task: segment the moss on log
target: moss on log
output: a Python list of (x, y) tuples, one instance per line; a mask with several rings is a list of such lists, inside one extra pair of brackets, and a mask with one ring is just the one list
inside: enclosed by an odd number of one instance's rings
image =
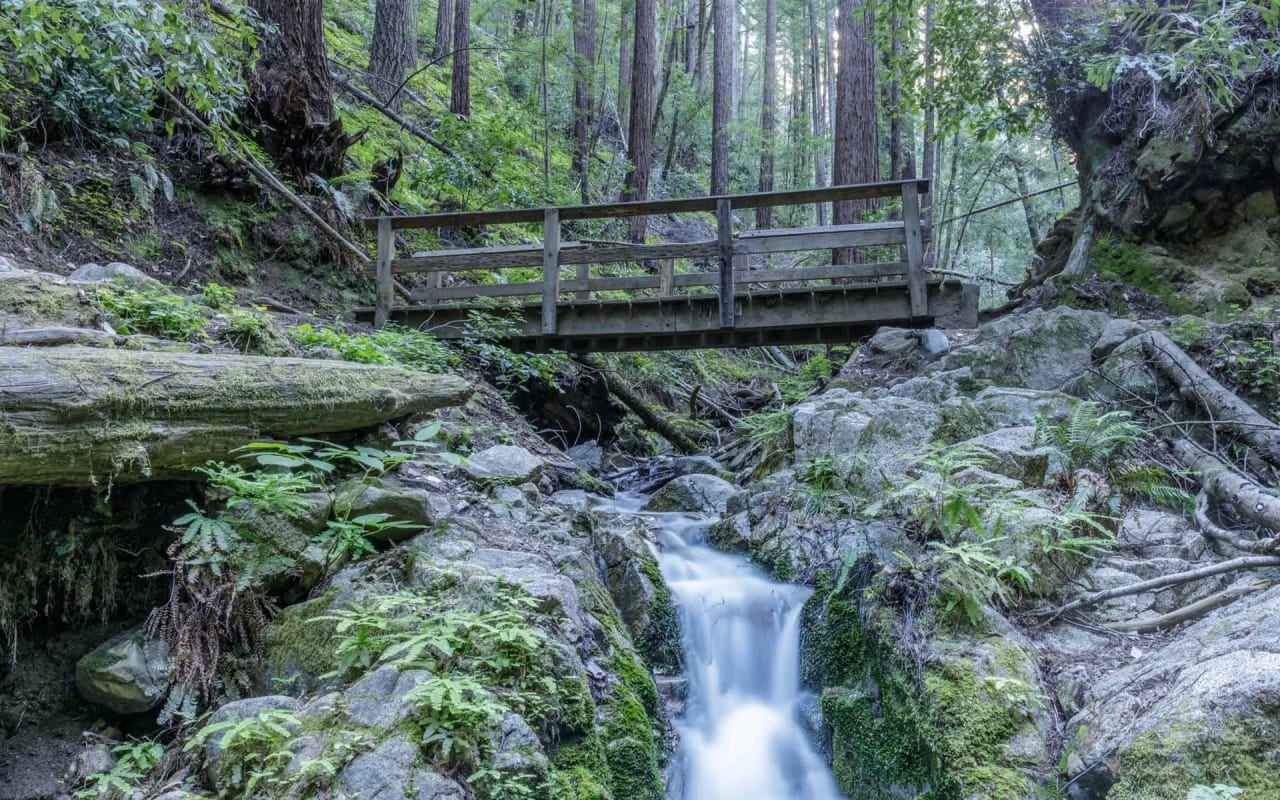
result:
[(473, 389), (463, 378), (333, 361), (178, 353), (142, 352), (74, 347), (35, 349), (0, 347), (0, 485), (41, 485), (86, 486), (183, 476), (209, 459), (224, 458), (228, 452), (256, 438), (301, 436), (354, 430), (464, 402)]

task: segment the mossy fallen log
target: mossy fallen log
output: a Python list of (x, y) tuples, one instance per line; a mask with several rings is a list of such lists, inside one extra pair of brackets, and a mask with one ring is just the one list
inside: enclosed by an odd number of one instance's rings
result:
[(459, 377), (334, 361), (180, 353), (144, 352), (76, 347), (41, 349), (0, 347), (0, 485), (93, 486), (183, 476), (209, 459), (225, 458), (231, 450), (260, 437), (284, 438), (354, 430), (460, 404), (471, 394), (472, 386)]

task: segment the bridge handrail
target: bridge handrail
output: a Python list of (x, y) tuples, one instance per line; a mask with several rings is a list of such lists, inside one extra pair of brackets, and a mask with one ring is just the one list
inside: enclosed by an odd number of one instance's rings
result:
[[(608, 219), (677, 213), (715, 212), (720, 201), (729, 200), (735, 210), (765, 207), (859, 200), (899, 196), (904, 185), (914, 184), (919, 195), (929, 193), (929, 181), (922, 179), (905, 180), (759, 193), (711, 196), (671, 200), (631, 201), (598, 205), (585, 205), (472, 212), (444, 212), (420, 215), (390, 216), (392, 230), (492, 225), (542, 222), (547, 211), (556, 210), (561, 221), (593, 219)], [(381, 216), (363, 219), (366, 229), (376, 230)]]
[[(480, 212), (460, 212), (396, 217), (384, 216), (364, 221), (377, 230), (375, 327), (381, 327), (389, 318), (394, 300), (396, 272), (429, 272), (433, 286), (439, 287), (441, 271), (426, 264), (408, 264), (395, 258), (395, 229), (543, 222), (541, 305), (541, 321), (544, 334), (556, 333), (558, 299), (561, 292), (560, 267), (565, 263), (579, 264), (578, 282), (588, 284), (589, 264), (671, 257), (674, 250), (699, 250), (698, 257), (718, 257), (719, 262), (718, 287), (720, 327), (734, 328), (735, 271), (733, 265), (735, 255), (890, 244), (903, 244), (912, 317), (927, 315), (927, 293), (923, 262), (924, 231), (921, 225), (919, 195), (928, 191), (928, 180), (909, 180), (808, 189), (670, 200), (628, 202), (593, 206), (576, 206)], [(564, 220), (601, 219), (714, 210), (717, 223), (717, 239), (707, 242), (589, 249), (562, 260), (561, 225)], [(902, 200), (902, 221), (888, 224), (831, 226), (828, 230), (786, 229), (768, 231), (751, 240), (735, 239), (732, 227), (732, 210), (900, 196)], [(501, 253), (480, 249), (452, 255), (454, 267), (481, 268), (469, 263), (480, 255), (501, 263)], [(663, 286), (672, 286), (669, 266), (662, 279)], [(880, 231), (891, 227), (895, 238), (885, 239)]]

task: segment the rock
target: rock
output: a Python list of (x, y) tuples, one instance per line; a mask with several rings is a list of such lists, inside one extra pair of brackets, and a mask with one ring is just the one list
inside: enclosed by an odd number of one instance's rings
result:
[(704, 455), (678, 457), (672, 460), (671, 466), (677, 477), (695, 474), (701, 474), (714, 475), (720, 477), (725, 475), (726, 471), (722, 465), (714, 459)]
[[(277, 720), (287, 729), (295, 733), (301, 729), (301, 723), (295, 718), (289, 718), (300, 707), (300, 702), (294, 698), (278, 695), (268, 695), (231, 702), (221, 707), (210, 717), (208, 724), (213, 725), (255, 718), (271, 712), (284, 712), (285, 718)], [(208, 780), (219, 792), (220, 796), (229, 796), (245, 777), (231, 768), (236, 762), (231, 762), (222, 745), (224, 736), (215, 735), (209, 737), (204, 744), (205, 769)], [(241, 754), (237, 753), (230, 758), (238, 758)]]
[(604, 452), (601, 446), (593, 442), (578, 444), (568, 449), (567, 454), (573, 462), (583, 469), (593, 473), (601, 470)]
[(834, 458), (850, 471), (859, 473), (861, 485), (857, 489), (872, 492), (903, 476), (923, 453), (939, 423), (939, 408), (933, 403), (893, 396), (874, 398), (842, 389), (833, 389), (796, 406), (792, 415), (792, 429), (796, 463), (802, 463), (826, 457)]
[(491, 736), (490, 743), (493, 752), (492, 765), (494, 769), (511, 776), (517, 775), (538, 777), (545, 776), (549, 767), (549, 763), (537, 736), (522, 716), (515, 713), (507, 713)]
[(76, 665), (76, 685), (80, 695), (90, 702), (103, 706), (117, 713), (129, 714), (147, 711), (159, 705), (172, 680), (173, 667), (168, 645), (162, 641), (147, 639), (143, 628), (139, 627), (116, 636), (104, 643), (82, 658)]
[(614, 522), (596, 526), (592, 532), (592, 540), (598, 559), (602, 564), (605, 583), (622, 619), (638, 648), (651, 665), (672, 673), (679, 672), (682, 665), (682, 654), (679, 624), (672, 598), (664, 583), (655, 557), (639, 530), (625, 526), (625, 517)]
[(346, 718), (353, 724), (382, 731), (392, 730), (410, 718), (414, 710), (409, 698), (411, 692), (431, 678), (431, 674), (425, 670), (416, 669), (400, 671), (396, 666), (385, 665), (364, 676), (343, 693), (346, 704)]
[(1067, 394), (1009, 387), (990, 386), (984, 389), (974, 397), (974, 403), (989, 416), (994, 424), (1003, 427), (1013, 427), (1033, 425), (1042, 417), (1053, 423), (1067, 419), (1079, 400)]
[(0, 272), (7, 272), (18, 271), (20, 268), (8, 257), (0, 255)]
[(1038, 487), (1043, 485), (1050, 458), (1049, 449), (1035, 446), (1036, 429), (1030, 425), (998, 430), (966, 441), (962, 445), (976, 448), (990, 456), (985, 469), (1021, 482), (1028, 487)]
[(569, 490), (560, 490), (553, 493), (549, 499), (552, 504), (562, 506), (567, 509), (573, 511), (585, 511), (589, 506), (589, 497), (586, 491), (578, 489), (571, 489)]
[(1094, 362), (1101, 362), (1109, 356), (1121, 345), (1134, 337), (1143, 334), (1146, 329), (1134, 322), (1124, 319), (1114, 319), (1108, 322), (1091, 348), (1091, 357)]
[(335, 490), (335, 512), (339, 517), (352, 518), (368, 514), (388, 514), (388, 520), (412, 523), (416, 528), (393, 529), (379, 532), (369, 537), (374, 541), (395, 543), (409, 538), (451, 512), (448, 498), (419, 489), (397, 485), (380, 478), (356, 478), (339, 485)]
[(404, 735), (398, 735), (388, 738), (372, 751), (356, 757), (338, 774), (337, 787), (340, 795), (363, 800), (463, 800), (466, 796), (461, 786), (455, 782), (436, 773), (434, 769), (423, 764), (420, 747)]
[(1276, 217), (1278, 212), (1276, 197), (1272, 190), (1262, 190), (1248, 195), (1241, 204), (1245, 219), (1251, 222), (1270, 219)]
[(691, 474), (678, 477), (669, 482), (655, 493), (645, 506), (645, 510), (659, 512), (715, 513), (724, 513), (728, 498), (739, 492), (734, 486), (723, 479), (714, 475), (702, 474)]
[(537, 481), (546, 467), (546, 461), (521, 447), (511, 445), (497, 445), (469, 456), (462, 469), (473, 479), (482, 482), (516, 485)]
[(1135, 508), (1126, 512), (1120, 522), (1117, 538), (1128, 551), (1135, 552), (1145, 557), (1166, 558), (1176, 558), (1188, 561), (1198, 561), (1206, 552), (1206, 540), (1199, 531), (1192, 528), (1190, 521), (1184, 515), (1149, 509)]
[(68, 276), (68, 280), (88, 282), (114, 282), (128, 285), (139, 289), (152, 288), (164, 290), (163, 284), (132, 266), (121, 262), (112, 262), (105, 265), (101, 265), (94, 263), (86, 263), (75, 270)]
[(1041, 390), (1057, 390), (1090, 368), (1091, 347), (1111, 318), (1102, 313), (1060, 306), (1049, 309), (1039, 309), (998, 319), (980, 328), (971, 344), (956, 348), (930, 367), (931, 372), (968, 366), (972, 368), (974, 378), (989, 381), (996, 385)]
[(940, 330), (931, 328), (924, 331), (921, 335), (920, 344), (925, 353), (933, 357), (938, 357), (943, 355), (950, 351), (951, 347), (948, 339), (944, 333)]

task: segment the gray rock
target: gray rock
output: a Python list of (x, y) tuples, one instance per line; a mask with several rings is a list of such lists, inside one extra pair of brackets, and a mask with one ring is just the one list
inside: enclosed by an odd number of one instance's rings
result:
[(893, 396), (874, 398), (843, 389), (834, 389), (798, 405), (792, 415), (792, 429), (796, 463), (802, 463), (824, 457), (836, 458), (848, 471), (860, 474), (861, 485), (857, 489), (873, 492), (902, 477), (924, 452), (939, 421), (939, 409), (934, 403)]
[(430, 679), (431, 674), (425, 670), (399, 670), (396, 666), (385, 665), (365, 675), (342, 694), (346, 704), (346, 717), (351, 723), (380, 731), (391, 730), (411, 717), (413, 710), (409, 697), (412, 691)]
[(536, 482), (546, 467), (546, 461), (521, 447), (510, 445), (498, 445), (469, 456), (463, 467), (464, 471), (474, 480), (493, 483), (518, 485), (528, 482)]
[(572, 490), (562, 490), (554, 492), (549, 498), (551, 503), (557, 505), (562, 506), (572, 511), (585, 511), (589, 506), (590, 501), (587, 494), (584, 490), (574, 489)]
[(132, 266), (121, 262), (112, 262), (105, 265), (89, 263), (83, 265), (71, 273), (68, 278), (73, 281), (96, 282), (115, 282), (131, 285), (137, 288), (164, 288), (161, 283)]
[(980, 408), (1000, 427), (1012, 427), (1033, 425), (1042, 417), (1052, 422), (1066, 419), (1079, 401), (1067, 394), (1011, 387), (990, 386), (984, 389), (974, 397), (974, 403)]
[(406, 737), (398, 735), (387, 739), (376, 748), (353, 759), (338, 775), (337, 786), (340, 796), (356, 800), (463, 800), (465, 793), (457, 783), (442, 776), (422, 763), (421, 751), (418, 745)]
[[(268, 695), (231, 702), (218, 709), (210, 718), (208, 724), (213, 725), (258, 717), (266, 713), (278, 711), (292, 714), (298, 710), (301, 704), (297, 699), (280, 695)], [(228, 794), (238, 786), (237, 779), (230, 767), (229, 758), (222, 745), (223, 737), (214, 735), (206, 740), (204, 748), (206, 775), (211, 784), (223, 795)], [(283, 721), (286, 728), (294, 732), (300, 730), (302, 724), (295, 719)]]
[(1114, 319), (1108, 322), (1091, 348), (1091, 356), (1094, 361), (1102, 361), (1112, 354), (1118, 347), (1134, 337), (1140, 335), (1145, 332), (1145, 328), (1132, 321), (1124, 319)]
[(724, 513), (728, 498), (739, 492), (733, 485), (715, 475), (699, 474), (691, 474), (678, 477), (669, 482), (655, 493), (645, 506), (645, 510), (660, 512), (716, 513)]
[(937, 329), (930, 328), (921, 333), (920, 344), (925, 353), (931, 356), (936, 357), (943, 355), (950, 351), (951, 347), (949, 340), (943, 332)]
[(603, 462), (603, 447), (593, 442), (576, 445), (568, 449), (567, 454), (573, 462), (583, 469), (593, 472), (599, 472)]
[(1116, 537), (1128, 551), (1156, 558), (1174, 558), (1197, 562), (1206, 552), (1205, 537), (1197, 530), (1193, 529), (1191, 523), (1185, 516), (1157, 510), (1136, 508), (1127, 511), (1121, 520)]
[(168, 646), (165, 642), (147, 639), (144, 630), (139, 627), (116, 636), (104, 643), (82, 658), (76, 665), (76, 687), (83, 698), (121, 714), (141, 713), (156, 707), (161, 701), (172, 680), (173, 666)]
[(507, 713), (492, 735), (490, 743), (493, 753), (492, 766), (500, 772), (513, 775), (545, 776), (548, 770), (549, 763), (537, 736), (522, 716), (514, 713)]
[(997, 385), (1054, 391), (1089, 369), (1091, 348), (1110, 318), (1101, 313), (1060, 306), (1002, 318), (981, 327), (971, 344), (955, 348), (932, 367), (936, 371), (971, 366), (975, 378), (987, 380)]
[(0, 272), (6, 272), (17, 271), (20, 269), (16, 264), (16, 263), (6, 256), (0, 255)]
[(645, 559), (650, 556), (647, 544), (638, 532), (618, 524), (597, 526), (592, 533), (592, 541), (599, 559), (603, 564), (605, 582), (623, 620), (635, 641), (642, 639), (652, 623), (652, 613), (658, 597), (658, 590), (644, 570)]
[(686, 475), (701, 474), (723, 476), (726, 472), (723, 466), (713, 458), (703, 455), (677, 457), (671, 461), (671, 466), (677, 477)]
[(335, 492), (335, 513), (349, 518), (370, 514), (389, 514), (388, 521), (400, 521), (413, 524), (414, 528), (391, 529), (374, 534), (370, 538), (375, 541), (395, 543), (410, 538), (422, 529), (429, 527), (448, 512), (448, 500), (420, 489), (396, 485), (382, 479), (352, 479), (338, 486)]
[(986, 469), (1021, 482), (1028, 487), (1038, 487), (1043, 484), (1049, 463), (1049, 449), (1035, 446), (1035, 428), (1030, 425), (999, 430), (965, 441), (963, 445), (977, 448), (990, 456)]

